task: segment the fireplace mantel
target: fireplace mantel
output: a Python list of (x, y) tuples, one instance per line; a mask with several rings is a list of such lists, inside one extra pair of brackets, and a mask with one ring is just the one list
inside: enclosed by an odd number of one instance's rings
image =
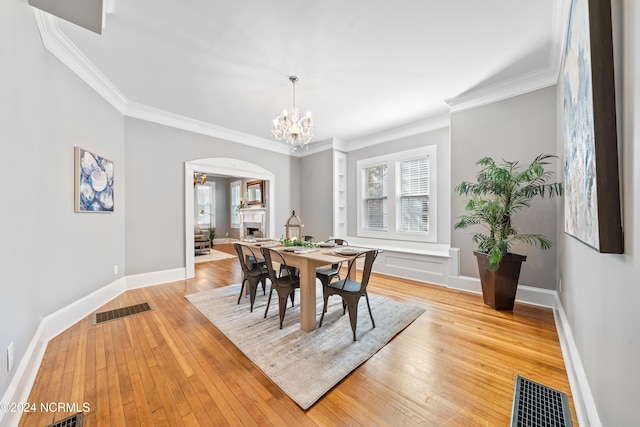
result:
[(259, 237), (268, 237), (266, 230), (267, 218), (266, 220), (267, 209), (263, 207), (251, 207), (240, 209), (241, 215), (240, 238), (248, 237), (250, 235), (248, 229), (250, 228), (259, 231), (260, 235)]

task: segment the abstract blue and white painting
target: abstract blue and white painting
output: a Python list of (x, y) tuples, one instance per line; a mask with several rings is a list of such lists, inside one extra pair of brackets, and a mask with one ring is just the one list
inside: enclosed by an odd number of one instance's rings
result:
[(575, 237), (595, 249), (599, 249), (598, 196), (597, 192), (594, 121), (590, 36), (587, 0), (572, 0), (571, 10), (564, 61), (564, 130), (565, 152), (565, 232)]
[(114, 208), (114, 196), (113, 192), (114, 176), (114, 166), (113, 162), (79, 147), (75, 147), (75, 212), (113, 212)]

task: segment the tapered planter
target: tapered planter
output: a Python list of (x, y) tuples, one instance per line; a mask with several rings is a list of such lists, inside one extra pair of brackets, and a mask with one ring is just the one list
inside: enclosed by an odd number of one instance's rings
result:
[(478, 264), (479, 272), (483, 295), (484, 303), (497, 310), (512, 310), (514, 305), (522, 262), (526, 261), (526, 256), (509, 253), (505, 255), (500, 263), (499, 268), (494, 272), (486, 268), (488, 264), (488, 255), (482, 252), (474, 251)]

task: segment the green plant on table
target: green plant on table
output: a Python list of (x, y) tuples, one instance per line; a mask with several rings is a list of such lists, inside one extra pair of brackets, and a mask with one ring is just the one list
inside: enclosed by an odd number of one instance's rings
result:
[(296, 237), (292, 237), (288, 239), (286, 239), (282, 235), (279, 242), (286, 247), (290, 247), (294, 246), (301, 247), (312, 248), (317, 246), (317, 244), (311, 241), (307, 241), (299, 239)]

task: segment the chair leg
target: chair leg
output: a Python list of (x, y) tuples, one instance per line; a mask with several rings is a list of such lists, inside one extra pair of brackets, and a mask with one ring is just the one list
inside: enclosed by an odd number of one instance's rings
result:
[(365, 292), (365, 296), (367, 304), (368, 309), (370, 316), (373, 328), (375, 328), (375, 323), (374, 318), (373, 318), (371, 309), (368, 296), (368, 293)]
[(245, 283), (247, 280), (246, 278), (243, 278), (239, 295), (238, 299), (237, 304), (239, 304), (241, 299), (242, 298), (244, 289)]
[(279, 307), (280, 325), (280, 329), (282, 329), (283, 325), (283, 320), (285, 316), (286, 307), (287, 303), (287, 299), (289, 299), (289, 295), (279, 295)]
[(259, 281), (255, 281), (255, 279), (249, 279), (248, 281), (250, 297), (250, 311), (252, 312), (257, 292), (257, 288), (259, 283)]
[(273, 283), (271, 288), (268, 299), (268, 301), (265, 312), (264, 318), (268, 317), (267, 316), (268, 311), (270, 306), (270, 303), (273, 291)]
[(295, 290), (294, 288), (291, 292), (290, 297), (292, 305), (292, 309), (294, 306), (295, 294)]
[(350, 322), (353, 334), (353, 340), (356, 341), (356, 329), (357, 321), (358, 303), (361, 295), (353, 296), (355, 295), (347, 295), (349, 296), (343, 295), (343, 299), (348, 307), (349, 313)]
[[(322, 285), (323, 297), (327, 294), (327, 290), (330, 279), (326, 277), (321, 277), (323, 278), (319, 278), (321, 282)], [(324, 307), (324, 312), (326, 312), (326, 303)]]
[(322, 326), (322, 324), (324, 316), (327, 311), (328, 299), (329, 295), (326, 293), (325, 292), (323, 296), (324, 300), (324, 303), (322, 312), (319, 324), (318, 328)]

